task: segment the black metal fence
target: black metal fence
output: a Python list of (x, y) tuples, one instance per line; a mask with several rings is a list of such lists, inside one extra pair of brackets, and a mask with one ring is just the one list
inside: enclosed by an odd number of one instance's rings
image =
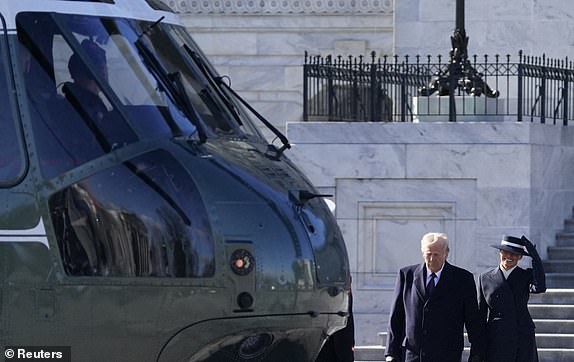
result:
[[(449, 96), (419, 96), (419, 89), (428, 86), (434, 76), (441, 73), (449, 64), (439, 55), (434, 62), (431, 56), (416, 56), (412, 62), (409, 56), (402, 58), (385, 56), (377, 58), (374, 51), (369, 59), (361, 56), (357, 57), (310, 56), (305, 53), (304, 76), (304, 121), (385, 121), (414, 122), (428, 120), (448, 120), (449, 110)], [(480, 61), (476, 55), (469, 59), (472, 66), (492, 89), (500, 92), (497, 98), (477, 97), (467, 94), (458, 87), (454, 97), (457, 119), (478, 121), (507, 120), (560, 124), (567, 125), (569, 121), (574, 119), (574, 65), (567, 58), (562, 60), (525, 56), (519, 51), (518, 62), (513, 62), (510, 55), (492, 57), (484, 56)]]

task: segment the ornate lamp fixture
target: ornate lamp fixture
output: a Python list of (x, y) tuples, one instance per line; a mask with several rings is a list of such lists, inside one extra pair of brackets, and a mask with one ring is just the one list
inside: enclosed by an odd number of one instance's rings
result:
[(482, 78), (482, 74), (478, 73), (472, 66), (468, 58), (468, 53), (467, 48), (469, 39), (465, 31), (464, 0), (456, 0), (456, 24), (454, 32), (451, 38), (451, 44), (450, 59), (448, 64), (431, 78), (429, 85), (419, 89), (419, 95), (424, 96), (429, 96), (438, 91), (439, 96), (450, 95), (450, 121), (456, 121), (456, 113), (454, 101), (454, 94), (457, 89), (461, 89), (468, 94), (475, 96), (481, 96), (483, 93), (486, 97), (493, 98), (499, 97), (499, 92), (490, 88)]

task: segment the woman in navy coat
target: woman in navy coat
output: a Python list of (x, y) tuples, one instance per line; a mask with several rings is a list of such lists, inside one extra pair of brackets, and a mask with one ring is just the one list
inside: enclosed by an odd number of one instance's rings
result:
[[(479, 275), (479, 307), (482, 318), (486, 321), (487, 350), (486, 357), (486, 362), (537, 362), (538, 358), (535, 337), (535, 326), (529, 313), (527, 305), (530, 293), (542, 293), (546, 291), (545, 276), (541, 260), (533, 244), (524, 236), (520, 238), (505, 236), (499, 245), (490, 245), (500, 250), (500, 265)], [(525, 255), (530, 256), (532, 260), (532, 268), (524, 269), (518, 266), (519, 261)]]

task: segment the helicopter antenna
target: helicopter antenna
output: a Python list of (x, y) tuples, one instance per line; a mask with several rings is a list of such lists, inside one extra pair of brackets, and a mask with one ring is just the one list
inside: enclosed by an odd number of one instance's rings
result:
[(318, 194), (305, 190), (289, 190), (288, 193), (289, 200), (293, 202), (295, 205), (300, 207), (306, 204), (310, 200), (314, 198), (321, 197), (321, 198), (334, 196), (330, 194)]
[(154, 28), (159, 24), (165, 19), (165, 16), (161, 16), (159, 19), (149, 26), (147, 28), (139, 37), (143, 36), (145, 33), (145, 35), (149, 35), (149, 34), (153, 28)]

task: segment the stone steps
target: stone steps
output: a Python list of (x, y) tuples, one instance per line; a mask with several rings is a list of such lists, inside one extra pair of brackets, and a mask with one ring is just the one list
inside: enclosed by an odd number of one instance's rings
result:
[(574, 318), (574, 304), (538, 304), (534, 305), (529, 305), (529, 310), (531, 315), (533, 319), (569, 319)]
[(556, 236), (557, 246), (574, 246), (574, 231), (563, 231), (558, 233), (557, 234)]
[(548, 254), (549, 260), (569, 259), (573, 259), (574, 257), (574, 246), (550, 246), (552, 247), (548, 247)]
[(574, 218), (569, 218), (564, 221), (564, 230), (556, 234), (556, 245), (547, 248), (548, 259), (543, 262), (547, 280), (547, 286), (550, 288), (570, 288), (574, 287)]
[[(549, 349), (553, 349), (574, 350), (574, 333), (540, 333), (536, 332), (536, 340), (537, 344), (540, 348)], [(386, 343), (387, 333), (382, 331), (379, 335), (381, 342), (381, 346), (384, 346)], [(470, 345), (467, 338), (466, 333), (465, 334), (465, 347), (469, 347)], [(574, 358), (574, 354), (572, 357)]]
[[(574, 218), (569, 218), (571, 219), (566, 219), (564, 222), (564, 231), (567, 232), (574, 232)], [(574, 209), (573, 207), (573, 211), (574, 213)]]
[(574, 259), (557, 259), (553, 260), (552, 259), (543, 261), (544, 270), (546, 274), (551, 274), (556, 273), (567, 274), (574, 273)]
[(545, 293), (534, 294), (530, 294), (529, 305), (542, 304), (570, 304), (574, 303), (574, 289), (549, 288)]
[[(538, 348), (539, 362), (574, 362), (574, 349)], [(359, 346), (355, 348), (355, 361), (369, 361), (371, 362), (384, 361), (384, 355), (385, 347), (376, 345), (374, 346)], [(462, 361), (466, 361), (468, 358), (469, 348), (465, 348), (463, 355)]]
[(552, 288), (570, 288), (574, 287), (574, 273), (546, 273), (546, 283), (547, 287)]
[(574, 320), (560, 319), (533, 319), (536, 326), (536, 333), (555, 333), (574, 334)]

